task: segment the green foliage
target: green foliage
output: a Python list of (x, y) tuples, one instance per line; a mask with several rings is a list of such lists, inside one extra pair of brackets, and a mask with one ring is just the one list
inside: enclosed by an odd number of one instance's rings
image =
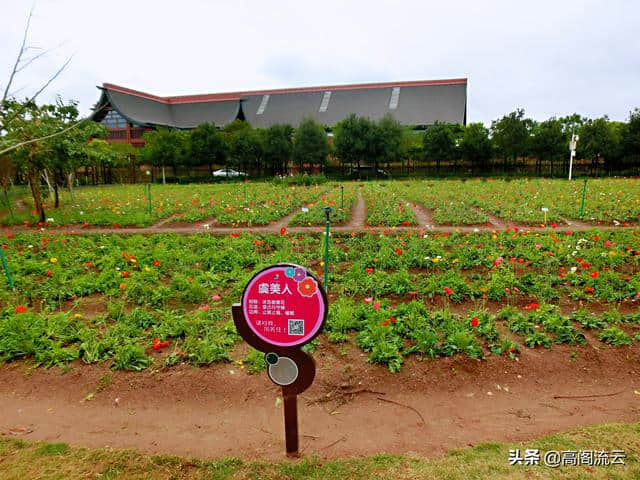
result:
[(267, 366), (264, 353), (257, 350), (253, 348), (249, 347), (249, 350), (245, 359), (245, 364), (246, 362), (248, 372), (252, 374), (262, 372), (266, 370)]
[(457, 156), (456, 142), (452, 125), (450, 125), (437, 122), (428, 127), (425, 132), (423, 139), (423, 147), (426, 158), (436, 162), (439, 169), (441, 162), (448, 161), (453, 159)]
[(598, 338), (602, 341), (609, 344), (614, 346), (631, 345), (632, 341), (631, 337), (618, 327), (613, 326), (603, 330), (599, 335)]
[(319, 166), (322, 170), (326, 164), (329, 147), (326, 133), (323, 127), (316, 122), (311, 118), (305, 118), (299, 125), (295, 132), (293, 142), (293, 160), (298, 166), (301, 173), (306, 167), (310, 172), (314, 166)]

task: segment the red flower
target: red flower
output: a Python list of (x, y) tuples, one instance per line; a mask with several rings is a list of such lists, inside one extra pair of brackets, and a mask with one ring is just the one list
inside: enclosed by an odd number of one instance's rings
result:
[(85, 265), (85, 267), (90, 268), (93, 266), (92, 262), (86, 262)]
[(596, 279), (599, 277), (599, 272), (594, 270), (590, 272), (590, 276), (591, 278)]
[(232, 234), (231, 232), (231, 236), (235, 238), (240, 237), (241, 234), (237, 232), (233, 232)]
[(303, 280), (297, 284), (297, 289), (300, 294), (305, 297), (312, 297), (316, 293), (317, 289), (317, 284), (312, 277), (307, 277)]
[(123, 271), (122, 273), (121, 271), (121, 276), (124, 278), (128, 278), (130, 277), (130, 273), (127, 271)]
[(402, 255), (403, 253), (403, 252), (400, 248), (396, 248), (395, 251), (396, 254), (398, 255)]
[(113, 223), (113, 227), (114, 229), (118, 229), (120, 228), (119, 224), (115, 223), (114, 225)]
[(396, 321), (395, 317), (394, 316), (390, 316), (389, 319), (389, 320), (391, 323), (395, 323)]
[(557, 223), (553, 223), (551, 226), (551, 228), (555, 229), (559, 226), (558, 225)]
[(7, 250), (9, 249), (9, 245), (7, 244), (3, 244), (2, 247), (2, 249)]
[(253, 242), (253, 244), (257, 246), (259, 245), (263, 245), (264, 243), (264, 241), (256, 239)]
[(594, 293), (595, 289), (592, 287), (586, 287), (585, 290), (588, 293)]
[(19, 305), (15, 308), (15, 312), (18, 313), (25, 313), (27, 311), (27, 307), (23, 305)]
[(387, 326), (389, 325), (389, 321), (385, 321), (381, 322), (382, 326)]
[(586, 269), (591, 267), (592, 265), (588, 262), (582, 262), (580, 265), (580, 267)]
[(443, 289), (446, 295), (450, 296), (454, 294), (454, 292), (451, 288), (447, 287), (443, 287), (445, 288)]
[(53, 271), (50, 269), (46, 271), (48, 272), (46, 273), (48, 277), (52, 277), (53, 275)]
[(472, 327), (478, 327), (479, 325), (479, 320), (477, 316), (473, 316), (475, 317), (472, 317), (471, 322)]
[(156, 267), (159, 267), (161, 263), (158, 259), (152, 261), (152, 265)]
[(280, 230), (280, 234), (283, 235), (285, 235), (287, 231), (286, 227), (282, 227)]
[(526, 310), (534, 310), (539, 308), (539, 304), (535, 302), (531, 302), (533, 303), (530, 303), (523, 308)]
[(409, 296), (414, 297), (418, 295), (418, 291), (410, 291), (408, 292)]
[(372, 267), (366, 267), (365, 269), (366, 273), (371, 274), (374, 272), (374, 268)]
[(568, 230), (564, 233), (568, 236), (571, 236), (573, 233), (573, 231), (569, 230)]

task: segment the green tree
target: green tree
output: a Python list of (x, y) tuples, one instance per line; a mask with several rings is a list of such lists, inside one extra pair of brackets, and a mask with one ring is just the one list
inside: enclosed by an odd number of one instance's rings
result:
[(200, 125), (190, 133), (190, 150), (193, 163), (197, 165), (208, 165), (209, 169), (210, 176), (213, 171), (213, 164), (225, 165), (227, 157), (227, 145), (223, 135), (213, 124), (205, 123)]
[(351, 114), (336, 125), (334, 129), (334, 142), (336, 155), (342, 164), (348, 164), (351, 168), (356, 167), (358, 172), (360, 171), (361, 162), (366, 160), (372, 153), (372, 139), (374, 127), (371, 121), (367, 118)]
[(553, 177), (554, 171), (554, 161), (562, 158), (563, 155), (568, 154), (568, 144), (566, 135), (561, 121), (553, 117), (545, 121), (535, 124), (532, 132), (531, 143), (531, 152), (536, 158), (536, 175), (542, 175), (542, 162), (550, 161), (550, 172)]
[(0, 148), (4, 145), (12, 145), (12, 159), (18, 170), (24, 173), (29, 183), (35, 209), (41, 222), (46, 221), (41, 184), (41, 176), (50, 184), (48, 173), (62, 167), (61, 163), (69, 160), (60, 155), (64, 142), (86, 142), (94, 127), (86, 124), (87, 130), (79, 130), (83, 125), (77, 122), (78, 112), (75, 102), (65, 103), (59, 98), (55, 105), (45, 105), (39, 106), (33, 101), (20, 102), (13, 100), (5, 100), (2, 105), (5, 122), (3, 126), (5, 133), (0, 139)]
[(595, 173), (601, 161), (606, 162), (605, 167), (610, 168), (615, 165), (618, 161), (621, 146), (619, 133), (606, 116), (600, 118), (587, 120), (582, 126), (579, 131), (579, 139), (577, 147), (577, 153), (581, 158), (585, 158), (591, 160), (591, 174)]
[(437, 122), (432, 125), (428, 126), (423, 137), (423, 146), (425, 157), (429, 160), (436, 161), (437, 169), (440, 172), (441, 162), (453, 160), (456, 156), (456, 141), (453, 130), (449, 125)]
[(473, 123), (466, 126), (459, 147), (461, 156), (465, 161), (470, 163), (475, 174), (482, 173), (487, 173), (489, 169), (489, 163), (492, 153), (492, 144), (489, 136), (489, 132), (482, 123)]
[(231, 165), (245, 174), (250, 170), (260, 170), (262, 165), (263, 150), (262, 137), (259, 131), (252, 129), (248, 123), (241, 121), (235, 121), (225, 129)]
[(497, 155), (503, 159), (505, 171), (510, 165), (516, 165), (518, 158), (526, 156), (529, 152), (530, 144), (530, 131), (533, 123), (530, 119), (526, 119), (524, 109), (518, 109), (512, 112), (498, 120), (494, 120), (490, 128), (494, 147)]
[(304, 118), (294, 133), (293, 148), (293, 158), (300, 168), (300, 172), (304, 169), (304, 165), (308, 165), (310, 173), (314, 166), (318, 165), (323, 171), (326, 164), (329, 148), (326, 132), (323, 127), (311, 118)]
[(630, 112), (629, 119), (621, 135), (621, 148), (626, 162), (637, 166), (640, 160), (640, 109), (637, 108)]
[(288, 173), (288, 166), (293, 153), (293, 128), (289, 125), (277, 124), (266, 129), (264, 139), (264, 155), (265, 169), (268, 169), (271, 175), (284, 174)]
[(187, 163), (189, 151), (188, 132), (179, 131), (174, 129), (162, 128), (156, 130), (145, 132), (143, 136), (145, 143), (140, 152), (142, 161), (162, 168), (164, 180), (164, 170), (168, 165), (172, 168), (174, 177), (177, 177), (177, 167)]
[(387, 114), (375, 124), (373, 130), (373, 140), (375, 145), (374, 154), (375, 169), (378, 170), (379, 163), (386, 164), (388, 170), (391, 162), (395, 162), (399, 160), (403, 160), (406, 155), (403, 140), (403, 129), (399, 122), (390, 114)]

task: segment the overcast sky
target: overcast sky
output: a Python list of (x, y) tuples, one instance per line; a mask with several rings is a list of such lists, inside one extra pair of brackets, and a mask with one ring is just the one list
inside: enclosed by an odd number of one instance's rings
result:
[[(37, 0), (28, 43), (36, 47), (60, 47), (42, 61), (20, 73), (15, 82), (19, 97), (33, 91), (71, 54), (75, 55), (70, 65), (41, 98), (46, 102), (58, 95), (79, 101), (83, 114), (99, 99), (95, 86), (109, 82), (160, 95), (177, 95), (255, 89), (355, 83), (468, 77), (468, 120), (488, 122), (521, 106), (528, 116), (539, 119), (576, 113), (594, 117), (607, 114), (614, 120), (626, 120), (629, 110), (640, 105), (640, 2), (633, 0), (471, 1), (355, 1), (351, 0), (312, 2), (308, 1), (174, 0)], [(0, 0), (0, 13), (3, 19), (0, 34), (0, 85), (3, 89), (18, 50), (31, 0)]]

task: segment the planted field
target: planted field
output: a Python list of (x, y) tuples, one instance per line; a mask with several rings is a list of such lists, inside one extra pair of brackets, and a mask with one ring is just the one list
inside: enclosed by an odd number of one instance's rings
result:
[(289, 225), (296, 226), (301, 226), (324, 225), (326, 220), (326, 215), (324, 212), (324, 207), (329, 207), (332, 209), (331, 216), (332, 223), (339, 224), (345, 224), (350, 218), (351, 209), (357, 200), (358, 184), (354, 183), (346, 183), (341, 191), (340, 186), (334, 186), (318, 198), (318, 200), (308, 205), (296, 213), (290, 220)]
[[(618, 346), (640, 341), (640, 239), (637, 232), (627, 231), (545, 234), (518, 232), (419, 235), (412, 232), (399, 235), (347, 234), (334, 236), (330, 250), (330, 295), (333, 300), (325, 333), (332, 342), (354, 341), (368, 356), (369, 361), (386, 364), (392, 372), (399, 370), (405, 358), (411, 355), (434, 357), (464, 354), (476, 360), (490, 354), (516, 356), (521, 348), (550, 347), (553, 343), (584, 344), (586, 329), (603, 342)], [(79, 358), (88, 363), (108, 361), (113, 368), (140, 369), (154, 364), (153, 351), (170, 351), (168, 356), (154, 359), (166, 365), (184, 361), (198, 365), (229, 360), (238, 339), (230, 319), (230, 303), (238, 300), (247, 281), (256, 271), (269, 264), (287, 261), (316, 268), (321, 276), (322, 236), (305, 234), (257, 235), (235, 233), (225, 237), (164, 235), (142, 236), (71, 236), (43, 233), (13, 235), (3, 246), (13, 272), (16, 291), (8, 289), (3, 277), (0, 289), (0, 359), (7, 361), (27, 356), (46, 366), (65, 363)], [(590, 314), (587, 308), (594, 302), (602, 313)]]
[(398, 182), (387, 182), (385, 183), (367, 183), (363, 188), (364, 197), (366, 202), (367, 212), (366, 224), (372, 226), (410, 226), (418, 223), (414, 213), (404, 196), (404, 192), (403, 185)]

